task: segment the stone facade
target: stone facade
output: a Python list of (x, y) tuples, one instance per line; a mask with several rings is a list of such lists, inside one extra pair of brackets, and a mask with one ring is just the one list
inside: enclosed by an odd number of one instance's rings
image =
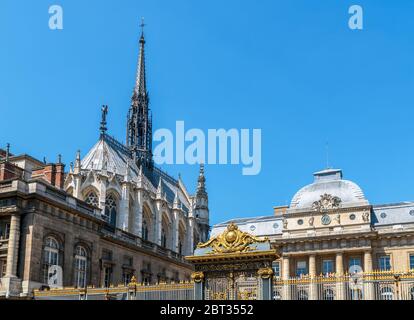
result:
[(359, 186), (352, 182), (343, 179), (341, 170), (328, 169), (315, 173), (315, 182), (298, 191), (292, 200), (290, 206), (275, 207), (273, 216), (239, 219), (235, 219), (213, 226), (212, 236), (221, 233), (230, 222), (237, 224), (242, 230), (257, 236), (266, 236), (270, 238), (273, 248), (277, 249), (280, 257), (274, 264), (276, 278), (284, 279), (299, 278), (305, 276), (313, 277), (330, 274), (341, 275), (350, 271), (350, 267), (359, 266), (364, 272), (381, 271), (407, 272), (414, 269), (414, 202), (409, 202), (381, 205), (372, 205), (365, 197)]
[[(117, 285), (123, 283), (133, 275), (141, 282), (150, 283), (189, 280), (193, 267), (184, 261), (183, 255), (192, 253), (193, 247), (188, 247), (180, 254), (176, 248), (164, 246), (151, 240), (145, 241), (138, 235), (112, 226), (105, 218), (100, 209), (74, 197), (50, 182), (47, 174), (40, 177), (38, 173), (35, 178), (25, 179), (21, 173), (36, 168), (37, 173), (44, 167), (50, 166), (28, 156), (11, 156), (7, 162), (10, 169), (14, 166), (19, 175), (0, 181), (0, 260), (2, 273), (0, 291), (0, 296), (30, 296), (33, 290), (48, 285), (45, 268), (48, 254), (45, 249), (48, 244), (48, 239), (52, 238), (57, 243), (56, 252), (57, 259), (56, 264), (62, 267), (63, 279), (62, 286), (77, 286), (81, 283), (96, 286)], [(86, 252), (85, 282), (79, 282), (76, 275), (78, 267), (76, 258), (78, 246), (84, 248)], [(160, 200), (160, 207), (171, 215), (175, 209), (164, 200)], [(106, 284), (105, 275), (106, 270), (112, 271)], [(184, 215), (181, 209), (176, 209), (175, 215)], [(186, 217), (185, 226), (188, 227), (190, 218)], [(187, 242), (192, 244), (194, 240), (186, 238)]]

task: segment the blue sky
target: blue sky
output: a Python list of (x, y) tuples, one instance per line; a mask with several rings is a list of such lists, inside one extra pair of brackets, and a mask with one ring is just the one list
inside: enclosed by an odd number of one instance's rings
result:
[[(54, 161), (60, 152), (67, 163), (73, 160), (77, 148), (84, 155), (99, 137), (100, 105), (109, 104), (108, 132), (123, 141), (125, 136), (125, 120), (134, 83), (138, 46), (140, 16), (146, 17), (147, 75), (155, 128), (175, 128), (175, 120), (184, 120), (188, 128), (262, 128), (262, 172), (256, 176), (241, 176), (241, 166), (206, 166), (212, 224), (234, 217), (271, 215), (273, 206), (287, 204), (299, 188), (313, 180), (312, 173), (326, 166), (326, 143), (329, 142), (329, 165), (344, 169), (344, 177), (360, 184), (371, 203), (380, 203), (414, 200), (413, 90), (414, 86), (414, 2), (409, 0), (391, 1), (340, 0), (244, 1), (237, 0), (217, 1), (174, 1), (148, 0), (100, 1), (96, 0), (24, 1), (0, 0), (0, 144), (12, 143), (12, 152), (24, 153)], [(176, 176), (180, 171), (191, 192), (195, 190), (198, 167), (186, 165), (165, 166), (168, 172)], [(48, 7), (54, 4), (62, 5), (64, 12), (64, 31), (51, 31), (48, 27)], [(364, 8), (364, 31), (353, 31), (348, 28), (348, 8), (354, 3)]]

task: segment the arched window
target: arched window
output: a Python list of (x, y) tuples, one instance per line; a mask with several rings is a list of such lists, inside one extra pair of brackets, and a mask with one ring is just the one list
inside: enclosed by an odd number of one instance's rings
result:
[(85, 199), (86, 202), (91, 205), (97, 207), (99, 207), (99, 201), (98, 197), (95, 192), (92, 191), (88, 193)]
[(59, 245), (57, 240), (53, 237), (49, 236), (45, 240), (43, 252), (43, 267), (42, 265), (43, 273), (43, 281), (44, 283), (48, 283), (49, 277), (49, 268), (52, 266), (58, 266), (60, 265), (59, 256)]
[(304, 289), (300, 289), (297, 294), (298, 300), (308, 300), (308, 294)]
[(166, 233), (164, 228), (162, 228), (161, 235), (161, 243), (162, 247), (166, 248), (167, 246), (167, 238)]
[(117, 207), (117, 203), (116, 198), (113, 194), (109, 194), (106, 198), (105, 205), (105, 215), (109, 223), (114, 226), (116, 225)]
[(335, 296), (334, 291), (331, 289), (325, 289), (323, 295), (323, 300), (334, 300)]
[(142, 239), (146, 241), (148, 241), (148, 226), (146, 221), (144, 219), (142, 226)]
[(181, 239), (180, 238), (178, 248), (178, 252), (181, 256), (183, 252), (183, 245)]
[(79, 288), (85, 288), (87, 283), (86, 284), (87, 270), (88, 265), (87, 260), (87, 252), (85, 248), (81, 246), (77, 246), (76, 248), (75, 263), (75, 283), (74, 285)]
[(381, 300), (393, 300), (393, 291), (391, 287), (383, 287), (380, 291), (381, 296)]

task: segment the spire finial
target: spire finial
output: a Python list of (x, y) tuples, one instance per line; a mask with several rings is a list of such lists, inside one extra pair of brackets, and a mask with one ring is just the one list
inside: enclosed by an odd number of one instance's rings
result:
[(107, 123), (106, 119), (108, 111), (108, 107), (107, 105), (103, 105), (101, 109), (101, 118), (100, 129), (102, 136), (107, 130)]
[(76, 154), (75, 164), (74, 173), (77, 174), (81, 171), (81, 157), (80, 150), (78, 150)]
[(178, 194), (178, 187), (175, 192), (174, 200), (173, 205), (173, 209), (179, 209), (180, 207), (180, 202)]
[(144, 21), (144, 17), (141, 17), (141, 25), (140, 23), (141, 31), (141, 38), (145, 37), (144, 36), (144, 28), (146, 25)]
[(162, 199), (163, 193), (162, 182), (162, 178), (160, 177), (158, 186), (156, 195), (156, 199)]
[(198, 179), (197, 194), (206, 194), (205, 183), (206, 179), (204, 173), (204, 163), (201, 163), (200, 166), (199, 176)]

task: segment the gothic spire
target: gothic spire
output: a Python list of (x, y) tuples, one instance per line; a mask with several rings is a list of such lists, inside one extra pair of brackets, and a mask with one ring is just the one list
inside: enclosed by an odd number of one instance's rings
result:
[(204, 174), (204, 164), (200, 164), (200, 171), (198, 179), (198, 183), (197, 190), (196, 192), (197, 196), (206, 196), (207, 194), (205, 186), (205, 182), (206, 180)]
[(138, 46), (140, 47), (135, 85), (131, 102), (131, 104), (127, 118), (127, 145), (130, 149), (134, 157), (139, 163), (151, 168), (152, 166), (152, 120), (149, 108), (149, 99), (146, 84), (145, 55), (145, 43), (146, 43), (143, 30), (144, 26), (143, 19), (141, 25), (142, 31)]
[(136, 82), (134, 92), (137, 96), (141, 95), (143, 96), (147, 96), (146, 85), (145, 63), (145, 46), (144, 29), (145, 23), (144, 25), (144, 20), (142, 17), (141, 28), (142, 28), (140, 40), (139, 39), (140, 47), (140, 51), (138, 61), (137, 73), (136, 78)]

